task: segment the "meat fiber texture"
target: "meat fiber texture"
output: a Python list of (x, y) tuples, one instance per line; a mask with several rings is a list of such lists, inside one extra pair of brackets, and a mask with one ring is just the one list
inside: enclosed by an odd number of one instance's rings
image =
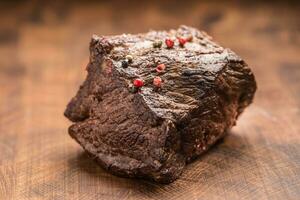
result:
[[(73, 122), (69, 129), (69, 134), (104, 168), (114, 174), (121, 176), (149, 179), (162, 183), (169, 183), (179, 178), (186, 164), (190, 162), (207, 150), (228, 132), (231, 127), (235, 125), (238, 117), (252, 101), (256, 90), (256, 84), (254, 76), (247, 64), (231, 50), (217, 45), (206, 33), (187, 26), (180, 26), (177, 30), (163, 31), (153, 31), (143, 34), (126, 34), (115, 36), (93, 36), (90, 45), (90, 60), (87, 66), (87, 77), (77, 93), (72, 99), (65, 110), (65, 116)], [(136, 92), (131, 92), (131, 83), (137, 78), (142, 79), (145, 85)], [(127, 68), (122, 67), (122, 63), (127, 55), (132, 55), (133, 59)], [(153, 78), (157, 76), (161, 77), (163, 82), (160, 88), (153, 86)], [(166, 38), (173, 38), (175, 43), (173, 48), (168, 48), (164, 42)], [(182, 46), (178, 43), (177, 37), (193, 39)], [(155, 69), (158, 64), (165, 64), (166, 68), (163, 72), (158, 73)], [(158, 48), (153, 47), (154, 41), (163, 41), (162, 47)]]

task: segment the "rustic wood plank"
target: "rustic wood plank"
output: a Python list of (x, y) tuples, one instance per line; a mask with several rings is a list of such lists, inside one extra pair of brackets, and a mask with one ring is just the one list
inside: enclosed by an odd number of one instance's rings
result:
[[(64, 2), (49, 2), (30, 1), (26, 2), (0, 2), (0, 153), (0, 199), (131, 199), (171, 199), (175, 200), (184, 199), (300, 199), (300, 74), (300, 16), (298, 3), (229, 3), (188, 1), (181, 3), (175, 1), (127, 2), (107, 1), (85, 3), (80, 1), (70, 3)], [(257, 78), (258, 90), (254, 103), (240, 118), (237, 125), (228, 136), (210, 151), (188, 166), (180, 179), (169, 185), (161, 185), (145, 181), (121, 178), (109, 174), (95, 164), (67, 134), (68, 121), (62, 115), (65, 105), (75, 92), (85, 76), (84, 70), (88, 59), (88, 43), (92, 34), (119, 34), (125, 32), (135, 33), (148, 31), (149, 28), (158, 29), (172, 28), (181, 24), (185, 24), (204, 29), (223, 45), (231, 48), (244, 58), (252, 68)]]

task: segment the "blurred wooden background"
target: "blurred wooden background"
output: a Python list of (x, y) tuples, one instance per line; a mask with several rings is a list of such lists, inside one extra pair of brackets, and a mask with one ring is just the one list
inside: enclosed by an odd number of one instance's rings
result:
[[(5, 1), (0, 3), (0, 199), (53, 199), (57, 200), (70, 199), (139, 199), (171, 199), (175, 200), (226, 199), (230, 200), (241, 199), (300, 199), (300, 35), (300, 7), (297, 1), (287, 2), (219, 1), (189, 1), (184, 1), (50, 1)], [(88, 61), (88, 44), (92, 34), (113, 34), (146, 32), (150, 29), (162, 29), (175, 28), (181, 24), (191, 25), (207, 31), (221, 44), (232, 49), (244, 58), (252, 68), (256, 76), (259, 88), (254, 103), (241, 117), (231, 134), (206, 154), (187, 167), (180, 179), (169, 185), (160, 185), (146, 181), (120, 178), (109, 174), (96, 165), (67, 134), (67, 127), (71, 124), (62, 116), (65, 106), (85, 77), (84, 69)]]

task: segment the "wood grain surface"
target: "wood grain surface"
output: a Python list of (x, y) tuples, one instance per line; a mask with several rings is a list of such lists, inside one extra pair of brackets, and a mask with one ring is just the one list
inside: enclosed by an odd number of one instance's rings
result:
[[(47, 199), (51, 200), (76, 199), (132, 200), (167, 199), (177, 200), (224, 199), (232, 200), (251, 199), (293, 200), (300, 199), (300, 14), (299, 3), (260, 2), (247, 1), (243, 3), (235, 1), (228, 2), (172, 1), (101, 1), (97, 2), (63, 1), (42, 2), (36, 1), (0, 2), (0, 199)], [(162, 29), (175, 28), (181, 24), (190, 25), (205, 30), (222, 45), (231, 48), (247, 61), (252, 68), (257, 78), (258, 88), (254, 104), (248, 108), (238, 121), (237, 125), (227, 137), (207, 153), (191, 164), (187, 166), (181, 178), (169, 185), (161, 185), (146, 181), (122, 178), (111, 175), (97, 166), (67, 134), (67, 129), (70, 124), (62, 115), (68, 100), (73, 96), (86, 75), (85, 68), (88, 61), (88, 44), (93, 33), (102, 35), (145, 32), (151, 29)]]

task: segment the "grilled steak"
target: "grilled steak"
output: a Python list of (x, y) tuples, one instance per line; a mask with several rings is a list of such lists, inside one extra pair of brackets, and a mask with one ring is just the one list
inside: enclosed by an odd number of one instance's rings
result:
[(218, 140), (223, 137), (230, 128), (235, 125), (237, 118), (252, 101), (256, 88), (255, 80), (252, 72), (245, 62), (229, 49), (223, 48), (217, 44), (205, 33), (191, 27), (181, 26), (177, 30), (163, 31), (151, 31), (147, 33), (134, 35), (126, 34), (115, 36), (93, 36), (90, 45), (90, 60), (87, 66), (88, 75), (78, 92), (68, 105), (64, 115), (75, 123), (69, 127), (69, 133), (102, 167), (119, 176), (146, 178), (163, 183), (170, 183), (179, 177), (185, 165), (194, 159), (205, 151)]

